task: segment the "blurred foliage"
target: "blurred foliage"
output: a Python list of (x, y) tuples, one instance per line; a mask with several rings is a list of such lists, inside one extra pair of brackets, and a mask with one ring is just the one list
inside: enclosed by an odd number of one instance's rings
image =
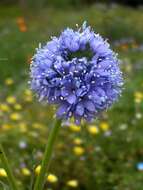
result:
[[(80, 190), (142, 190), (143, 184), (143, 168), (139, 167), (143, 160), (143, 92), (143, 37), (142, 33), (143, 29), (142, 22), (143, 18), (143, 14), (142, 10), (134, 10), (130, 8), (115, 5), (110, 7), (103, 4), (97, 4), (81, 10), (69, 9), (62, 10), (51, 8), (47, 8), (34, 12), (26, 9), (22, 10), (18, 7), (0, 7), (0, 72), (0, 140), (4, 146), (15, 175), (24, 184), (19, 183), (21, 190), (29, 190), (30, 181), (32, 187), (32, 182), (39, 171), (41, 161), (45, 145), (47, 141), (49, 131), (54, 121), (53, 117), (55, 110), (47, 105), (39, 103), (29, 89), (27, 82), (29, 79), (28, 73), (31, 58), (40, 41), (43, 45), (53, 35), (58, 35), (66, 26), (75, 27), (76, 23), (81, 24), (85, 19), (98, 32), (108, 38), (114, 50), (119, 53), (119, 56), (122, 61), (121, 66), (124, 74), (125, 82), (125, 88), (123, 94), (119, 102), (114, 105), (112, 109), (105, 113), (97, 120), (91, 124), (84, 127), (76, 126), (72, 123), (65, 123), (60, 132), (55, 149), (50, 170), (50, 175), (48, 175), (45, 186), (45, 190), (69, 190), (73, 189)], [(0, 190), (7, 189), (7, 178), (1, 162), (0, 165)]]
[[(2, 7), (0, 13), (0, 42), (1, 46), (0, 57), (4, 59), (2, 63), (4, 63), (6, 67), (3, 67), (3, 64), (0, 64), (0, 68), (1, 72), (0, 79), (1, 80), (5, 77), (10, 75), (15, 77), (15, 70), (19, 71), (23, 80), (25, 77), (25, 68), (27, 68), (27, 63), (30, 59), (39, 43), (45, 43), (45, 41), (49, 40), (51, 36), (56, 35), (67, 26), (71, 27), (75, 27), (76, 22), (81, 25), (85, 19), (90, 25), (92, 25), (96, 32), (100, 33), (111, 41), (122, 38), (132, 38), (141, 43), (143, 42), (142, 27), (143, 13), (142, 9), (140, 10), (133, 10), (130, 8), (125, 8), (121, 6), (111, 6), (109, 7), (103, 4), (97, 4), (89, 8), (84, 8), (79, 10), (67, 9), (63, 11), (59, 9), (49, 8), (42, 9), (35, 12), (28, 10), (22, 10), (18, 7), (8, 7), (6, 8)], [(21, 17), (24, 17), (25, 21), (23, 22)]]
[(31, 0), (1, 0), (0, 4), (10, 5), (15, 4), (19, 4), (23, 6), (26, 6), (32, 8), (36, 8), (37, 6), (41, 7), (48, 6), (52, 6), (60, 8), (63, 8), (68, 6), (72, 6), (77, 7), (75, 6), (91, 5), (97, 3), (104, 3), (108, 4), (117, 3), (131, 6), (135, 6), (142, 5), (143, 3), (143, 1), (141, 0), (33, 0), (35, 1)]

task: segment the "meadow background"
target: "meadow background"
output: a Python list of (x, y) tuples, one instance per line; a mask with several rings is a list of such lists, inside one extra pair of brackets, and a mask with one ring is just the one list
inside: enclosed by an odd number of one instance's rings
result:
[[(93, 27), (95, 31), (107, 38), (113, 49), (118, 53), (122, 63), (121, 68), (123, 72), (125, 81), (124, 90), (121, 98), (115, 105), (94, 122), (83, 128), (72, 123), (66, 123), (61, 129), (55, 148), (50, 169), (50, 174), (47, 174), (47, 180), (45, 186), (45, 190), (69, 190), (73, 189), (80, 190), (143, 190), (143, 10), (142, 1), (120, 1), (116, 2), (108, 1), (96, 2), (92, 0), (59, 0), (24, 1), (8, 0), (0, 2), (0, 141), (3, 145), (14, 173), (20, 186), (20, 190), (28, 190), (32, 187), (34, 178), (39, 174), (40, 164), (50, 128), (54, 122), (54, 109), (44, 104), (39, 103), (32, 92), (30, 91), (28, 83), (30, 62), (31, 58), (39, 44), (43, 44), (50, 40), (50, 36), (59, 35), (62, 30), (68, 26), (76, 29), (76, 24), (82, 25), (85, 20)], [(0, 190), (9, 190), (6, 173), (0, 161)]]

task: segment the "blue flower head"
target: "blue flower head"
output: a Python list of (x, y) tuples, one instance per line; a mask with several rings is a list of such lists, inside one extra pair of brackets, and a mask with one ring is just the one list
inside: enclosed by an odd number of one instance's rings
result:
[(119, 61), (116, 56), (116, 55), (110, 48), (108, 42), (103, 39), (100, 35), (95, 33), (91, 28), (84, 23), (82, 27), (75, 31), (75, 30), (68, 28), (62, 32), (58, 38), (54, 37), (44, 46), (39, 48), (33, 58), (31, 66), (31, 88), (35, 91), (38, 96), (40, 101), (44, 100), (51, 104), (56, 104), (58, 108), (57, 113), (57, 117), (67, 119), (74, 117), (76, 123), (80, 123), (81, 119), (83, 118), (88, 121), (92, 121), (100, 112), (106, 109), (111, 106), (113, 102), (115, 102), (120, 95), (123, 83), (122, 76), (119, 66)]
[(139, 162), (138, 164), (137, 162), (137, 168), (139, 171), (143, 171), (143, 162)]

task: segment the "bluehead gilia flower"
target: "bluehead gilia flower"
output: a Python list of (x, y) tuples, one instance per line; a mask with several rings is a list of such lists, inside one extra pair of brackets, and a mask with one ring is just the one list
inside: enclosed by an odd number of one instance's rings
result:
[(74, 117), (76, 123), (80, 123), (81, 119), (83, 118), (88, 121), (92, 121), (100, 112), (106, 109), (112, 105), (112, 103), (116, 101), (121, 93), (123, 82), (122, 78), (122, 74), (119, 67), (119, 61), (116, 55), (110, 48), (108, 42), (103, 39), (100, 35), (95, 33), (91, 28), (84, 23), (81, 28), (75, 30), (68, 28), (63, 31), (59, 37), (53, 37), (47, 44), (42, 47), (38, 47), (37, 51), (32, 60), (31, 69), (31, 88), (35, 91), (38, 96), (40, 101), (44, 100), (51, 104), (56, 104), (58, 108), (57, 113), (57, 117), (67, 119)]

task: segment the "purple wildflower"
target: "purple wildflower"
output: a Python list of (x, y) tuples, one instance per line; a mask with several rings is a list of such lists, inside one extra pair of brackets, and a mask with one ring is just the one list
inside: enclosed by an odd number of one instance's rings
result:
[(39, 48), (33, 58), (31, 66), (31, 88), (36, 92), (38, 96), (40, 101), (44, 100), (51, 104), (58, 104), (57, 117), (67, 119), (74, 117), (76, 123), (80, 123), (81, 119), (83, 118), (88, 121), (92, 121), (100, 112), (108, 108), (112, 103), (116, 101), (121, 92), (123, 82), (122, 78), (122, 74), (119, 68), (119, 62), (114, 52), (110, 49), (109, 45), (99, 34), (95, 34), (90, 27), (86, 27), (85, 22), (82, 27), (76, 31), (72, 29), (68, 28), (62, 32), (59, 38), (55, 37), (49, 42), (44, 46)]

